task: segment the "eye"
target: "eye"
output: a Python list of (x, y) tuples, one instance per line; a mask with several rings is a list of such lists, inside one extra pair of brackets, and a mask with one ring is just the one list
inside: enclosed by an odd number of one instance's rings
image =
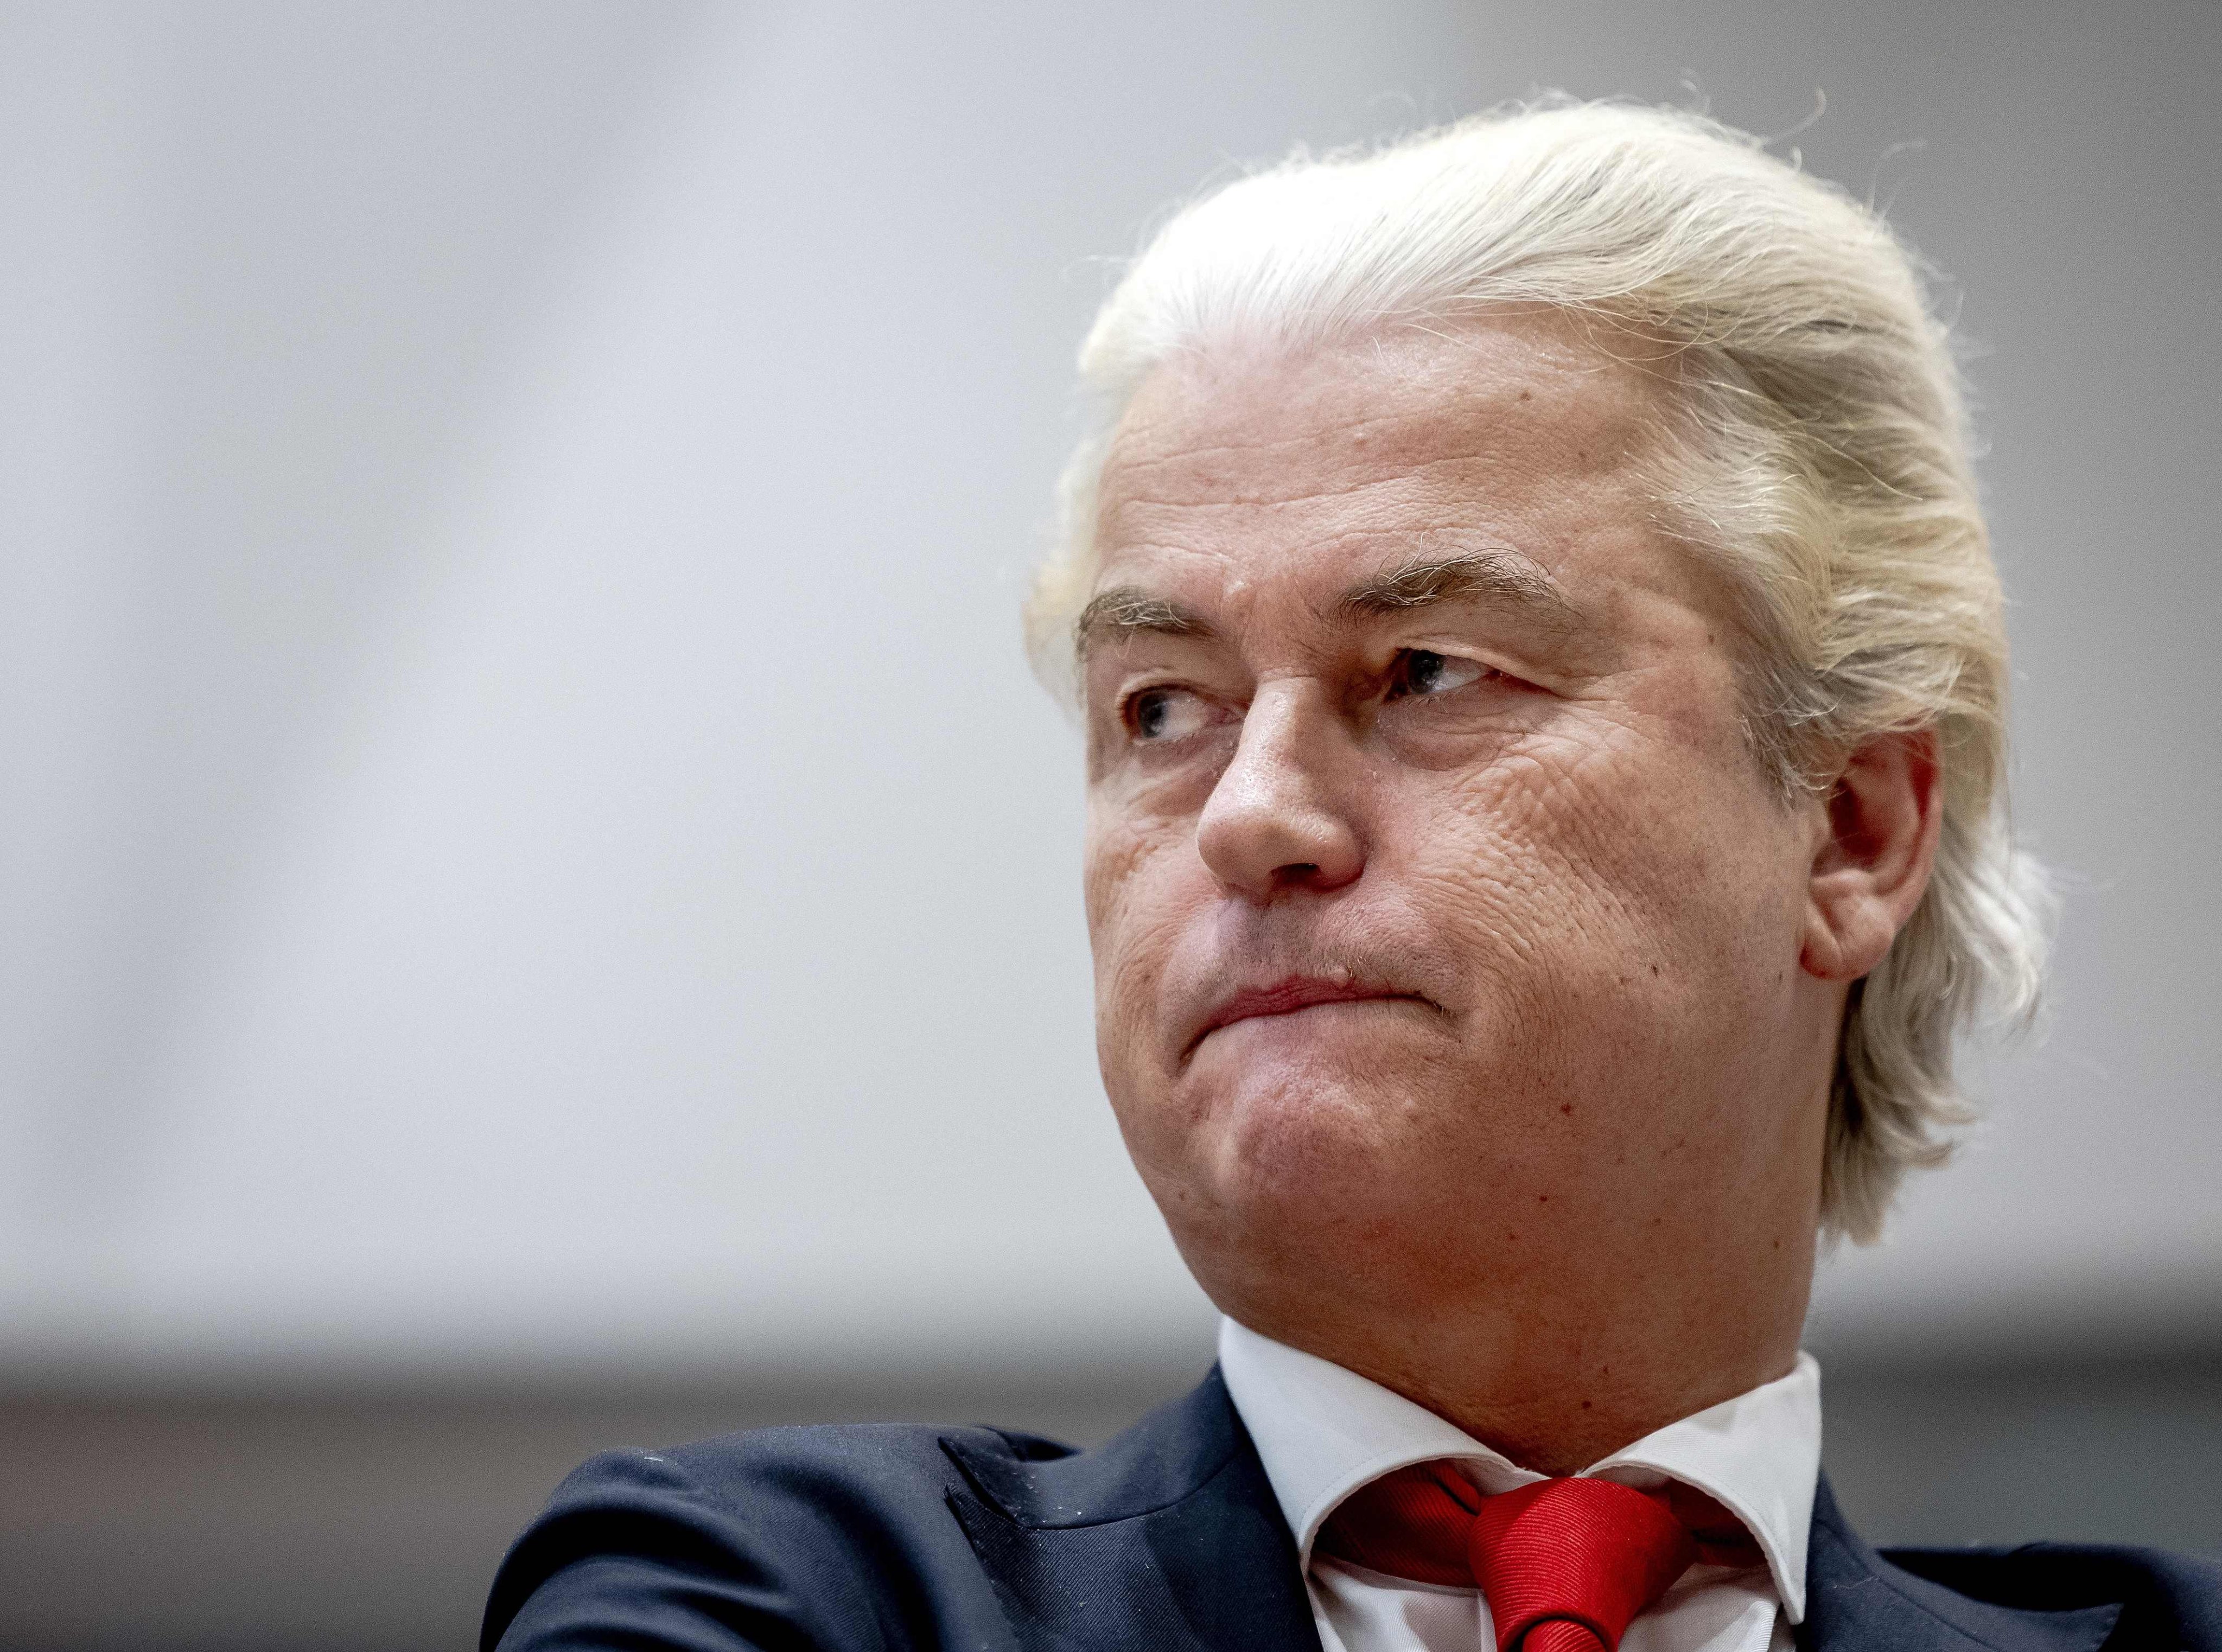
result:
[(1420, 649), (1402, 651), (1392, 669), (1387, 695), (1389, 699), (1438, 697), (1496, 675), (1492, 669), (1472, 660)]
[(1126, 722), (1136, 741), (1146, 744), (1171, 744), (1202, 731), (1210, 719), (1209, 707), (1197, 694), (1174, 688), (1154, 688), (1139, 691), (1127, 700), (1123, 709)]

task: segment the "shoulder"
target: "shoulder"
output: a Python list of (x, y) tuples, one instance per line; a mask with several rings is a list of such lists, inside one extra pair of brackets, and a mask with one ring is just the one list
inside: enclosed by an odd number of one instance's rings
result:
[(958, 1456), (1023, 1473), (1023, 1464), (1070, 1455), (1068, 1447), (994, 1429), (864, 1425), (778, 1429), (737, 1434), (675, 1448), (607, 1452), (568, 1475), (505, 1557), (490, 1593), (481, 1645), (508, 1649), (587, 1644), (742, 1648), (770, 1644), (873, 1649), (982, 1642), (975, 1628), (1000, 1616), (947, 1504), (966, 1485)]
[[(1078, 1580), (1150, 1572), (1166, 1590), (1196, 1593), (1162, 1547), (1193, 1551), (1196, 1564), (1271, 1571), (1288, 1540), (1216, 1372), (1189, 1395), (1159, 1409), (1102, 1448), (1086, 1453), (1010, 1429), (880, 1425), (780, 1429), (732, 1435), (677, 1448), (605, 1453), (571, 1473), (505, 1557), (491, 1592), (480, 1643), (486, 1652), (546, 1652), (588, 1645), (733, 1652), (757, 1647), (853, 1649), (1012, 1648), (1014, 1624), (1058, 1623), (1086, 1602), (1068, 1586)], [(1209, 1591), (1232, 1594), (1222, 1570)]]
[(2063, 1614), (2118, 1606), (2118, 1617), (2106, 1644), (2118, 1649), (2152, 1647), (2191, 1652), (2222, 1652), (2222, 1564), (2156, 1549), (2133, 1547), (2037, 1542), (2008, 1549), (1893, 1548), (1881, 1551), (1881, 1558), (1901, 1572), (1974, 1601), (2029, 1611)]
[(2213, 1563), (2151, 1549), (2041, 1543), (2011, 1548), (1870, 1548), (1845, 1520), (1823, 1476), (1817, 1498), (1808, 1561), (1805, 1623), (1799, 1628), (1799, 1645), (1829, 1651), (1882, 1646), (1949, 1652), (2222, 1652), (2222, 1569)]

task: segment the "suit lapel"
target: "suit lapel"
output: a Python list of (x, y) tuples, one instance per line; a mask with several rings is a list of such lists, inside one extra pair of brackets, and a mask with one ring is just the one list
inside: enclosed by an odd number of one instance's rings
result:
[[(947, 1499), (1026, 1652), (1108, 1652), (1143, 1645), (1169, 1652), (1318, 1652), (1319, 1644), (1293, 1543), (1259, 1458), (1215, 1368), (1200, 1386), (1092, 1453), (1051, 1456), (1016, 1440), (1012, 1452), (992, 1451), (959, 1435), (940, 1442), (963, 1480)], [(1807, 1614), (1796, 1641), (1807, 1652), (2098, 1652), (2121, 1614), (2119, 1604), (2065, 1611), (2032, 1611), (1990, 1604), (1933, 1584), (1882, 1559), (1845, 1523), (1824, 1475), (1817, 1489), (1808, 1555)]]
[(2123, 1609), (2118, 1604), (2057, 1611), (2031, 1611), (1989, 1604), (1940, 1586), (1891, 1564), (1866, 1544), (1843, 1519), (1824, 1475), (1817, 1490), (1808, 1557), (1807, 1611), (1796, 1639), (1807, 1652), (2095, 1652), (2112, 1630)]
[(992, 1452), (955, 1435), (941, 1442), (966, 1481), (949, 1504), (995, 1588), (1020, 1645), (1029, 1652), (1101, 1652), (1143, 1645), (1171, 1652), (1316, 1652), (1318, 1643), (1292, 1541), (1255, 1451), (1215, 1369), (1195, 1391), (1148, 1416), (1096, 1452), (1037, 1460)]

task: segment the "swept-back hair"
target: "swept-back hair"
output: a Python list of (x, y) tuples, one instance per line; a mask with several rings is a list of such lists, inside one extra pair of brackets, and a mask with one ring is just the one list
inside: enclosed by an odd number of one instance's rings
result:
[(2017, 1023), (2034, 1013), (2043, 980), (2050, 901), (2041, 870), (2012, 842), (2004, 775), (2006, 651), (1999, 587), (1968, 457), (1965, 415), (1954, 359), (1908, 252), (1875, 212), (1767, 152), (1759, 141), (1692, 113), (1623, 105), (1556, 102), (1478, 116), (1365, 153), (1296, 159), (1219, 188), (1171, 217), (1129, 267), (1095, 320), (1078, 362), (1098, 417), (1065, 472), (1060, 540), (1039, 573), (1026, 618), (1036, 669), (1056, 691), (1072, 692), (1073, 624), (1095, 576), (1096, 482), (1118, 420), (1141, 380), (1169, 357), (1236, 338), (1299, 349), (1391, 328), (1436, 326), (1511, 306), (1544, 305), (1582, 317), (1597, 342), (1672, 379), (1673, 417), (1657, 443), (1656, 506), (1660, 527), (1729, 574), (1743, 612), (1745, 718), (1754, 748), (1786, 798), (1823, 786), (1850, 748), (1879, 733), (1934, 729), (1942, 757), (1942, 834), (1932, 883), (1882, 963), (1853, 989), (1842, 1034), (1827, 1138), (1822, 1213), (1825, 1232), (1872, 1241), (1905, 1169), (1941, 1162), (1970, 1112), (1952, 1074), (1955, 1036), (1984, 1014)]

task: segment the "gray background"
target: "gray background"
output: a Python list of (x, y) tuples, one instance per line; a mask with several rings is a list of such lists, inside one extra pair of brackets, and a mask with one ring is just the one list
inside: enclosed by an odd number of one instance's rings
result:
[(1077, 751), (1020, 660), (1014, 611), (1070, 436), (1070, 357), (1109, 273), (1168, 204), (1243, 160), (1371, 138), (1546, 86), (1705, 104), (1881, 204), (1941, 273), (1969, 352), (2018, 659), (2018, 820), (2070, 883), (2049, 1038), (1980, 1067), (1993, 1121), (1955, 1166), (1920, 1184), (1886, 1245), (1830, 1261), (1816, 1308), (1834, 1473), (1854, 1514), (1880, 1538), (2137, 1537), (2222, 1549), (2222, 1034), (2216, 1014), (2216, 405), (2222, 398), (2222, 6), (2184, 3), (1314, 3), (620, 5), (0, 6), (0, 1643), (15, 1648), (463, 1646), (501, 1542), (585, 1451), (807, 1416), (984, 1416), (1097, 1437), (1208, 1363), (1210, 1320), (1121, 1154), (1095, 1083), (1076, 884)]

